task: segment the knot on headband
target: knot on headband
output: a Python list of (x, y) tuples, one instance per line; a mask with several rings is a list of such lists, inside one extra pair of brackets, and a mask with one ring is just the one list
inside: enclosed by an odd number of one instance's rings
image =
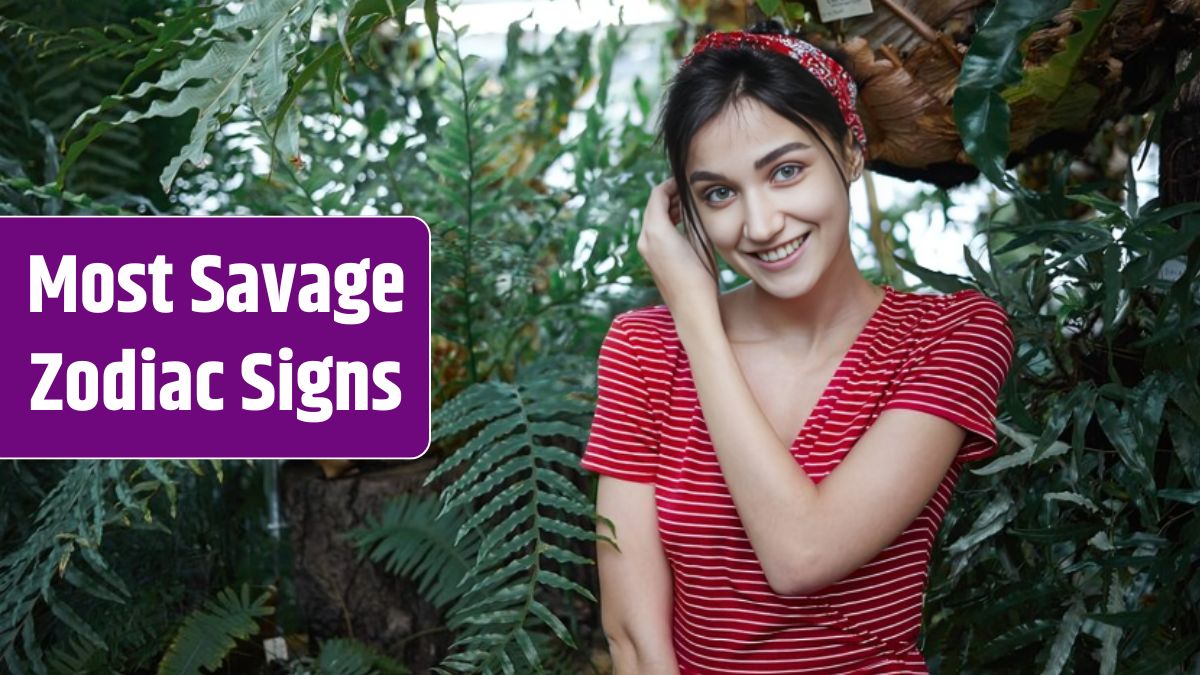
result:
[(867, 141), (864, 128), (855, 107), (857, 88), (849, 73), (827, 54), (810, 43), (795, 37), (779, 34), (750, 33), (742, 31), (709, 33), (699, 40), (681, 64), (681, 68), (687, 67), (698, 54), (714, 49), (734, 48), (743, 47), (773, 52), (789, 57), (814, 76), (836, 101), (844, 121), (865, 155), (867, 151)]

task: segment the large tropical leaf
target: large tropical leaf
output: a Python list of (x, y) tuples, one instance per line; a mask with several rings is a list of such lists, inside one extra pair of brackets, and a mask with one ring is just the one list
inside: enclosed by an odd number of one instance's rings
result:
[[(185, 146), (165, 167), (160, 177), (162, 188), (168, 190), (186, 160), (199, 167), (203, 162), (204, 145), (226, 117), (243, 104), (247, 104), (253, 116), (263, 120), (273, 115), (288, 89), (288, 78), (295, 66), (298, 53), (308, 45), (306, 29), (318, 4), (318, 0), (264, 0), (241, 5), (237, 12), (228, 11), (218, 14), (211, 27), (197, 32), (193, 38), (201, 52), (197, 58), (185, 58), (177, 67), (164, 71), (156, 81), (144, 83), (132, 92), (106, 97), (100, 104), (81, 113), (72, 126), (72, 130), (82, 129), (90, 122), (90, 131), (68, 146), (59, 179), (94, 140), (114, 126), (132, 123), (155, 117), (177, 117), (195, 111), (196, 119)], [(297, 121), (294, 117), (276, 136), (276, 145), (285, 158), (298, 155)], [(129, 110), (114, 121), (95, 119), (116, 107), (144, 103), (154, 95), (169, 96), (150, 100), (146, 110)]]

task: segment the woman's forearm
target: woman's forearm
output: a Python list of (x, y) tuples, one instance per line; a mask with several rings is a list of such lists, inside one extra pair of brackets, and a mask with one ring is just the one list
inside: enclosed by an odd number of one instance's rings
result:
[[(616, 671), (621, 674), (676, 675), (672, 628), (673, 594), (672, 574), (657, 528), (654, 484), (620, 480), (602, 475), (597, 491), (597, 511), (610, 521), (599, 519), (596, 532), (607, 539), (597, 541), (597, 560), (601, 594), (600, 603), (602, 623)], [(620, 542), (619, 551), (608, 539)]]
[(748, 537), (770, 583), (779, 592), (787, 592), (792, 582), (790, 570), (803, 565), (799, 540), (812, 544), (819, 527), (811, 527), (818, 496), (816, 486), (796, 463), (775, 433), (749, 387), (733, 353), (715, 307), (702, 309), (695, 304), (677, 319), (678, 332), (688, 355), (699, 400), (720, 467)]

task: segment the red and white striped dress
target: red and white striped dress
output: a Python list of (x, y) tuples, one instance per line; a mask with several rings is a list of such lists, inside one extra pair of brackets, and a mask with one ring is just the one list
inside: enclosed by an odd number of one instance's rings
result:
[(916, 646), (932, 545), (964, 463), (989, 456), (996, 448), (994, 422), (997, 396), (1010, 364), (1014, 340), (1001, 306), (975, 290), (939, 295), (908, 293), (885, 286), (885, 297), (849, 349), (791, 447), (789, 452), (815, 483), (831, 473), (881, 412), (895, 407), (921, 411), (947, 418), (969, 431), (957, 458), (924, 510), (893, 543), (852, 575), (813, 595), (783, 596), (771, 591), (733, 504), (707, 431), (688, 362), (668, 309), (662, 305), (625, 312), (615, 319), (599, 353), (599, 399), (582, 466), (590, 471), (655, 485), (658, 529), (674, 579), (673, 637), (681, 675), (795, 673), (927, 673), (926, 663)]

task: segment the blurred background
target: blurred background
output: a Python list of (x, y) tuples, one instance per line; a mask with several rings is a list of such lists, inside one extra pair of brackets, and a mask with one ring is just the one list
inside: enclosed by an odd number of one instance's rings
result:
[[(871, 14), (825, 21), (816, 2), (786, 0), (568, 1), (221, 0), (0, 0), (0, 213), (12, 216), (414, 214), (432, 231), (434, 445), (412, 462), (355, 462), (353, 448), (334, 448), (320, 461), (0, 461), (0, 671), (16, 673), (240, 673), (611, 672), (595, 598), (594, 476), (577, 467), (594, 400), (596, 350), (616, 312), (660, 301), (633, 244), (649, 189), (666, 174), (653, 123), (662, 87), (699, 34), (773, 18), (846, 51), (854, 63), (872, 162), (852, 191), (852, 241), (863, 272), (874, 282), (938, 293), (974, 287), (1000, 302), (1009, 314), (1018, 349), (1000, 401), (1001, 455), (965, 474), (935, 550), (921, 643), (933, 673), (1200, 673), (1200, 363), (1198, 274), (1200, 3), (1190, 0), (876, 0)], [(163, 227), (202, 226), (202, 220), (170, 220)]]

